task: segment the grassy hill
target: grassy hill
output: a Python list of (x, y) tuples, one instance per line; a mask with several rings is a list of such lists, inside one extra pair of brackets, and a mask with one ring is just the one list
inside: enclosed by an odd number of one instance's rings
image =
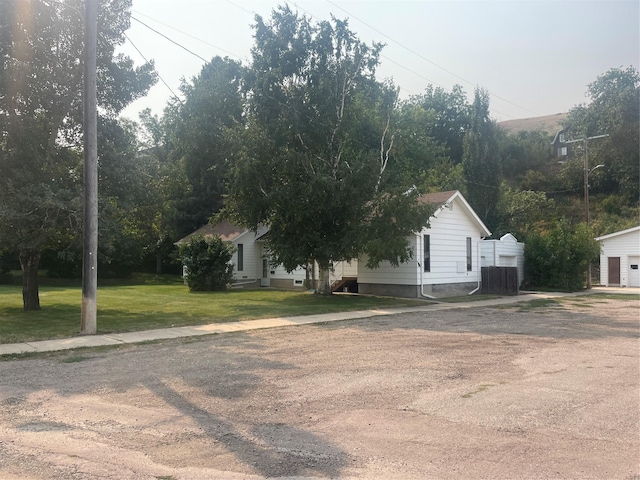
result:
[(556, 132), (562, 128), (561, 122), (567, 117), (567, 113), (559, 113), (556, 114), (538, 117), (518, 119), (504, 121), (499, 123), (499, 126), (508, 133), (516, 134), (521, 131), (532, 131), (541, 130), (546, 132), (551, 135), (555, 135)]

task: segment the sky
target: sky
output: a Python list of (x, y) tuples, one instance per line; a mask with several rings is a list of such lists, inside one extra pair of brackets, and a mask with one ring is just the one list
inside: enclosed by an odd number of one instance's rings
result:
[[(640, 60), (640, 2), (623, 0), (477, 0), (471, 1), (449, 0), (300, 0), (288, 3), (291, 8), (315, 21), (330, 19), (332, 14), (339, 19), (348, 19), (350, 27), (362, 41), (385, 43), (377, 73), (380, 79), (391, 78), (400, 89), (402, 98), (423, 93), (429, 84), (449, 90), (456, 84), (461, 85), (471, 101), (475, 87), (483, 87), (491, 93), (491, 116), (498, 121), (556, 114), (588, 101), (587, 88), (598, 76), (613, 68), (633, 66), (637, 71)], [(160, 79), (145, 98), (139, 99), (126, 109), (122, 115), (134, 119), (146, 107), (159, 116), (167, 102), (174, 94), (180, 95), (179, 87), (183, 79), (189, 81), (199, 73), (205, 62), (215, 56), (228, 57), (250, 65), (255, 14), (268, 20), (272, 10), (285, 1), (207, 0), (133, 0), (131, 28), (126, 32), (128, 39), (119, 51), (129, 55), (137, 65), (153, 58)]]

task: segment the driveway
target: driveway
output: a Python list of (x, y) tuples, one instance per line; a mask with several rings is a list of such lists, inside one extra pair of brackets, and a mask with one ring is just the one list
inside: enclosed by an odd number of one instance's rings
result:
[(51, 353), (29, 359), (0, 361), (0, 479), (219, 479), (302, 478), (385, 479), (458, 478), (527, 479), (640, 479), (640, 364), (639, 359), (640, 302), (636, 300), (605, 300), (595, 297), (575, 297), (535, 307), (525, 304), (420, 312), (311, 325), (242, 332), (99, 349)]

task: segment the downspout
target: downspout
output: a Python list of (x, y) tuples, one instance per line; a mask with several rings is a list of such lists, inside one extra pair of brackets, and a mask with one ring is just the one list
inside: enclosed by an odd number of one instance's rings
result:
[[(420, 296), (429, 299), (434, 300), (438, 299), (435, 297), (424, 293), (424, 282), (423, 278), (424, 274), (424, 268), (422, 264), (425, 262), (423, 257), (421, 262), (417, 262), (420, 270)], [(419, 251), (424, 258), (424, 248), (423, 242), (424, 241), (422, 233), (417, 233), (417, 244), (419, 247)], [(419, 252), (418, 257), (419, 257), (420, 253)]]
[[(468, 293), (468, 295), (471, 295), (477, 292), (481, 287), (481, 271), (480, 264), (481, 266), (480, 247), (480, 241), (485, 237), (481, 237), (479, 241), (477, 243), (477, 260), (476, 258), (477, 264), (477, 286), (475, 289)], [(473, 263), (472, 261), (472, 265), (473, 267)]]

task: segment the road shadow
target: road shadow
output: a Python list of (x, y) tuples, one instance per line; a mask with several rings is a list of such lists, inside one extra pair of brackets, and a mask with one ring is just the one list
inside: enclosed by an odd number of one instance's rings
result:
[(236, 422), (226, 419), (198, 405), (167, 384), (160, 382), (147, 385), (159, 398), (196, 422), (210, 439), (220, 444), (250, 470), (267, 478), (285, 476), (338, 478), (348, 459), (347, 453), (313, 433), (282, 423), (255, 423), (242, 430)]
[[(415, 329), (438, 332), (455, 333), (473, 333), (483, 335), (523, 335), (553, 339), (598, 339), (614, 337), (636, 339), (640, 338), (640, 303), (636, 300), (605, 300), (594, 298), (569, 301), (553, 301), (547, 304), (531, 307), (527, 303), (502, 306), (478, 306), (468, 305), (443, 309), (434, 308), (419, 312), (319, 324), (317, 328), (343, 328), (344, 325), (369, 331), (396, 329)], [(607, 303), (607, 310), (595, 309), (593, 305)]]
[[(216, 468), (216, 454), (226, 458), (231, 453), (239, 466), (233, 469), (242, 474), (256, 474), (267, 478), (280, 476), (338, 478), (348, 463), (349, 455), (338, 446), (307, 429), (298, 422), (288, 422), (287, 418), (300, 418), (298, 407), (288, 407), (278, 396), (278, 386), (265, 381), (265, 376), (286, 378), (286, 372), (298, 368), (291, 363), (276, 360), (270, 355), (261, 339), (244, 334), (232, 334), (193, 341), (176, 339), (152, 345), (130, 345), (120, 350), (71, 352), (63, 352), (45, 357), (0, 363), (0, 405), (7, 416), (21, 419), (13, 427), (20, 431), (45, 434), (49, 432), (73, 432), (79, 428), (93, 431), (92, 435), (104, 435), (103, 431), (91, 421), (81, 426), (64, 414), (42, 417), (40, 412), (44, 407), (38, 397), (50, 390), (63, 399), (83, 395), (98, 395), (114, 406), (140, 393), (135, 402), (137, 408), (150, 408), (180, 412), (180, 417), (169, 414), (180, 430), (192, 432), (209, 440), (198, 443), (198, 457), (207, 458), (210, 468)], [(143, 451), (170, 467), (184, 460), (163, 460), (161, 446), (151, 443)], [(124, 420), (113, 416), (98, 423), (110, 422), (109, 428), (117, 428)], [(265, 414), (265, 405), (268, 401), (275, 413)], [(154, 361), (144, 354), (154, 348)], [(140, 436), (153, 435), (142, 430)], [(19, 375), (16, 366), (23, 370)]]

